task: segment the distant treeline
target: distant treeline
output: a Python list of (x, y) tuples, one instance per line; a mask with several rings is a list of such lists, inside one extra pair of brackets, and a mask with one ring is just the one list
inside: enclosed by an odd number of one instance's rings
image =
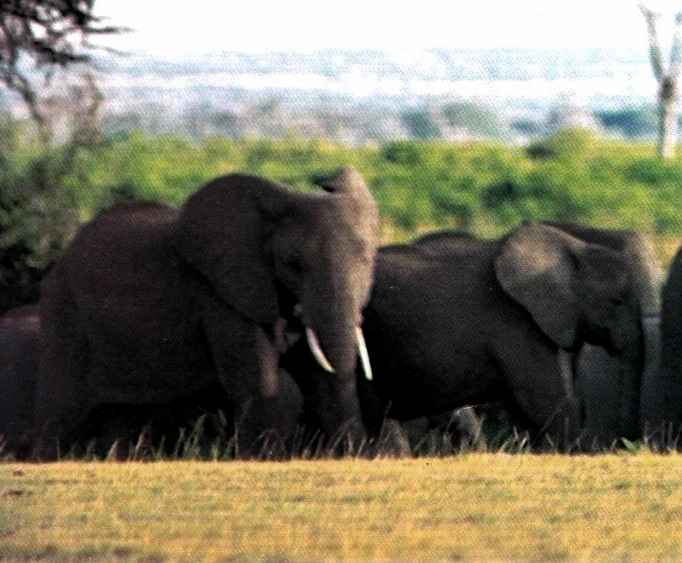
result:
[(120, 112), (106, 112), (103, 118), (103, 130), (109, 136), (125, 136), (136, 129), (150, 135), (176, 134), (202, 140), (208, 136), (224, 136), (235, 140), (257, 137), (282, 139), (292, 135), (302, 138), (323, 138), (357, 146), (386, 139), (443, 140), (449, 141), (480, 140), (502, 140), (516, 143), (538, 138), (567, 127), (588, 128), (616, 138), (648, 140), (655, 138), (657, 122), (654, 106), (628, 107), (613, 109), (592, 110), (569, 104), (559, 104), (547, 111), (528, 111), (512, 116), (491, 106), (468, 102), (425, 103), (411, 108), (390, 105), (382, 106), (367, 104), (360, 106), (347, 103), (301, 104), (299, 100), (272, 97), (244, 105), (219, 110), (207, 103), (173, 110), (160, 104), (148, 104), (142, 108)]
[(497, 235), (524, 220), (553, 219), (639, 229), (656, 237), (664, 261), (682, 236), (682, 158), (667, 163), (656, 159), (654, 145), (600, 140), (585, 130), (564, 130), (527, 147), (510, 147), (489, 142), (457, 144), (438, 142), (400, 141), (369, 147), (351, 147), (320, 140), (231, 140), (217, 136), (198, 142), (172, 136), (148, 136), (138, 132), (86, 145), (47, 148), (31, 143), (14, 122), (0, 123), (0, 285), (0, 310), (36, 296), (36, 281), (46, 266), (57, 257), (79, 225), (116, 202), (137, 199), (161, 201), (179, 205), (209, 178), (235, 171), (247, 171), (309, 190), (316, 176), (344, 164), (353, 164), (363, 173), (379, 204), (383, 222), (383, 237), (386, 242), (408, 238), (416, 232), (442, 227), (460, 228), (485, 236)]

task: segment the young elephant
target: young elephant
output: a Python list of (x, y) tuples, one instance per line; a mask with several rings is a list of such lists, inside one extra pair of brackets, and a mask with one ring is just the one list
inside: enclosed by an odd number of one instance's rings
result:
[(385, 416), (405, 420), (436, 414), (465, 405), (504, 401), (513, 413), (526, 419), (539, 432), (548, 434), (554, 444), (570, 445), (579, 432), (575, 401), (572, 392), (572, 372), (557, 360), (559, 349), (577, 350), (584, 341), (598, 344), (617, 354), (637, 340), (639, 313), (625, 262), (619, 254), (598, 244), (589, 244), (549, 225), (524, 224), (501, 240), (480, 240), (470, 236), (444, 232), (429, 235), (411, 244), (383, 247), (377, 256), (373, 294), (364, 314), (363, 326), (374, 369), (374, 382), (360, 382), (365, 423), (376, 429)]
[(53, 458), (60, 441), (68, 438), (93, 408), (103, 404), (168, 404), (219, 382), (224, 389), (237, 425), (240, 455), (250, 456), (260, 435), (285, 424), (281, 418), (288, 409), (280, 388), (279, 356), (286, 347), (285, 327), (300, 322), (309, 342), (326, 371), (316, 406), (328, 436), (345, 430), (362, 435), (354, 374), (358, 344), (362, 345), (361, 310), (368, 300), (378, 233), (377, 208), (359, 173), (348, 166), (334, 177), (320, 182), (325, 192), (303, 193), (261, 178), (235, 174), (216, 179), (197, 191), (180, 210), (158, 204), (142, 203), (115, 207), (84, 226), (43, 283), (41, 307), (43, 342), (35, 405), (36, 455)]
[(598, 446), (609, 446), (621, 436), (635, 441), (644, 434), (649, 435), (661, 401), (661, 391), (657, 376), (659, 357), (659, 290), (660, 270), (653, 250), (649, 242), (642, 234), (629, 230), (611, 230), (566, 223), (548, 223), (586, 242), (603, 245), (619, 253), (626, 263), (639, 310), (638, 337), (622, 354), (611, 355), (603, 348), (589, 344), (583, 346), (574, 358), (576, 397), (580, 406), (583, 426)]

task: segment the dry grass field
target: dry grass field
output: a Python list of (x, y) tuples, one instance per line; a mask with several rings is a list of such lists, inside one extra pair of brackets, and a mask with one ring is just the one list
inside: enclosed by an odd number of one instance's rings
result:
[(0, 560), (81, 561), (160, 561), (407, 560), (682, 560), (682, 456), (645, 453), (595, 456), (515, 455), (497, 453), (442, 458), (271, 462), (198, 462), (110, 463), (68, 462), (44, 465), (7, 463), (0, 465)]

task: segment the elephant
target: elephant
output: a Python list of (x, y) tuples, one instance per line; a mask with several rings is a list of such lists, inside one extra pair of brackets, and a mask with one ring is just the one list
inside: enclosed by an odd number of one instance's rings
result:
[(287, 334), (299, 326), (325, 373), (320, 377), (317, 409), (323, 430), (329, 438), (343, 431), (352, 436), (364, 436), (355, 379), (356, 360), (359, 355), (368, 378), (372, 376), (361, 328), (361, 312), (369, 297), (379, 230), (378, 209), (360, 173), (350, 166), (317, 181), (322, 191), (302, 192), (257, 176), (236, 173), (214, 179), (191, 195), (180, 209), (150, 202), (119, 204), (81, 227), (62, 257), (57, 261), (41, 286), (42, 341), (33, 423), (34, 457), (53, 459), (92, 409), (104, 404), (169, 404), (220, 383), (228, 402), (226, 406), (236, 424), (239, 455), (247, 458), (256, 451), (259, 436), (289, 425), (287, 397), (281, 393), (279, 359), (287, 347)]
[(647, 434), (648, 428), (655, 417), (660, 399), (660, 388), (656, 380), (659, 357), (659, 313), (660, 309), (659, 288), (661, 272), (650, 243), (642, 234), (631, 230), (610, 230), (575, 224), (551, 222), (546, 223), (586, 242), (600, 244), (621, 254), (627, 265), (640, 313), (638, 330), (639, 334), (635, 341), (620, 354), (615, 356), (603, 348), (587, 343), (573, 357), (576, 399), (579, 407), (582, 427), (598, 447), (608, 447), (620, 438), (635, 440)]
[(9, 310), (0, 319), (0, 438), (0, 452), (16, 454), (27, 447), (32, 421), (33, 404), (38, 365), (37, 356), (40, 331), (40, 319), (37, 305), (27, 305)]
[(653, 428), (658, 431), (654, 437), (654, 443), (667, 448), (673, 445), (679, 448), (679, 437), (682, 430), (682, 245), (673, 259), (662, 293), (661, 318), (661, 356), (657, 384), (660, 391), (660, 399), (658, 405), (657, 418), (652, 420)]
[(502, 401), (517, 420), (524, 420), (537, 439), (542, 436), (556, 447), (572, 448), (580, 436), (579, 418), (572, 386), (571, 366), (560, 360), (559, 350), (577, 351), (587, 341), (618, 355), (639, 340), (639, 310), (626, 261), (620, 253), (599, 244), (588, 243), (548, 224), (526, 223), (500, 239), (486, 240), (451, 231), (435, 232), (413, 242), (382, 247), (377, 254), (374, 284), (370, 300), (364, 311), (363, 329), (373, 367), (373, 382), (357, 378), (365, 424), (374, 433), (385, 417), (403, 420), (436, 415), (464, 406)]

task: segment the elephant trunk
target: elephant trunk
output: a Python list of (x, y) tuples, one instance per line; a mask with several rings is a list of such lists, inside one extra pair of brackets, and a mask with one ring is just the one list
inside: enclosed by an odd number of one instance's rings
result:
[(322, 431), (332, 442), (344, 437), (339, 445), (346, 444), (347, 440), (357, 445), (363, 442), (365, 435), (357, 392), (355, 370), (358, 353), (356, 315), (344, 315), (342, 309), (331, 301), (325, 301), (322, 307), (304, 313), (304, 322), (309, 346), (315, 359), (324, 368), (331, 368), (333, 374), (323, 374), (313, 379), (312, 385), (316, 415), (319, 421)]
[(622, 315), (617, 324), (620, 343), (619, 350), (609, 363), (612, 364), (617, 383), (617, 411), (618, 421), (616, 431), (616, 437), (622, 437), (632, 440), (639, 438), (640, 422), (640, 411), (642, 380), (642, 371), (644, 367), (647, 343), (645, 339), (644, 327), (641, 320), (641, 296), (636, 296), (627, 308), (623, 308)]
[(644, 332), (640, 331), (640, 336), (635, 343), (625, 348), (618, 363), (619, 369), (619, 408), (620, 430), (619, 434), (623, 437), (633, 440), (639, 438), (640, 426), (640, 408), (642, 381), (642, 371), (645, 359), (647, 343)]
[(660, 344), (660, 317), (656, 314), (642, 316), (642, 323), (644, 338), (644, 365), (642, 371), (640, 422), (640, 431), (642, 436), (646, 437), (661, 427), (664, 422), (666, 409), (663, 383), (659, 370), (661, 349)]

